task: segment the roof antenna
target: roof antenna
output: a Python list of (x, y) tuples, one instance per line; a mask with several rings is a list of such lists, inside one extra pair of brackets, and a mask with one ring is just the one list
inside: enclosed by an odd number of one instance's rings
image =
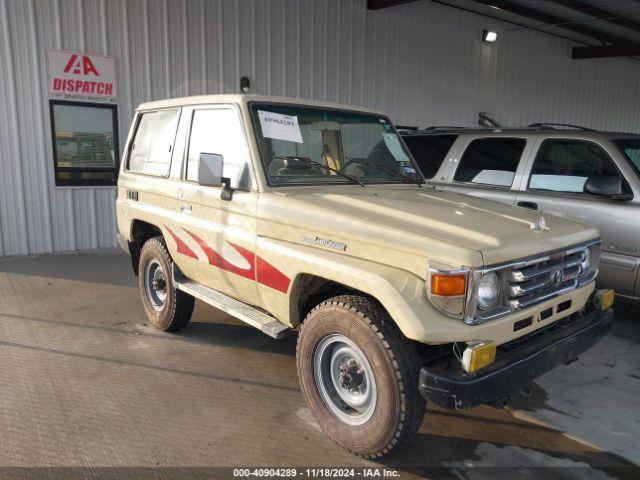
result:
[(500, 128), (501, 126), (499, 122), (498, 122), (494, 119), (486, 112), (479, 112), (478, 115), (478, 124), (483, 127), (486, 128)]

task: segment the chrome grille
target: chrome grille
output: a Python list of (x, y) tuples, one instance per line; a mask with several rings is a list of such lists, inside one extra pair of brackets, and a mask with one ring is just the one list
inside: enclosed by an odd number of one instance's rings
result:
[(578, 251), (564, 252), (551, 256), (531, 261), (511, 269), (508, 275), (508, 303), (511, 309), (524, 308), (573, 290), (578, 287), (583, 272), (581, 264), (586, 260), (586, 248)]

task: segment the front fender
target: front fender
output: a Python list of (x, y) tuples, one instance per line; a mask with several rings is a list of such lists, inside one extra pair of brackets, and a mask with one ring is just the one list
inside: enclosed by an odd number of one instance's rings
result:
[[(283, 323), (293, 326), (299, 321), (296, 311), (298, 280), (305, 275), (311, 275), (334, 282), (365, 293), (378, 300), (389, 313), (405, 336), (411, 339), (425, 342), (429, 337), (429, 320), (444, 316), (428, 302), (424, 287), (424, 280), (409, 272), (384, 264), (361, 259), (320, 248), (290, 243), (259, 236), (257, 243), (258, 256), (266, 260), (292, 280), (287, 295), (283, 294), (267, 287), (260, 288), (264, 307)], [(446, 322), (456, 321), (445, 317)]]
[[(478, 325), (467, 325), (461, 320), (449, 317), (435, 309), (427, 297), (423, 279), (407, 271), (388, 265), (344, 255), (339, 253), (319, 248), (259, 237), (257, 243), (258, 253), (292, 280), (285, 294), (267, 287), (261, 287), (260, 292), (264, 308), (285, 324), (296, 326), (299, 320), (293, 302), (297, 302), (295, 281), (303, 275), (312, 275), (335, 282), (365, 293), (378, 300), (387, 311), (406, 337), (422, 343), (439, 344), (485, 340), (493, 340), (499, 345), (523, 336), (583, 309), (594, 288), (594, 281), (563, 296), (526, 309), (515, 311), (510, 315)], [(552, 308), (560, 301), (571, 301), (571, 307), (546, 319), (532, 322), (528, 327), (516, 330), (514, 326), (516, 322), (536, 316), (539, 311)]]

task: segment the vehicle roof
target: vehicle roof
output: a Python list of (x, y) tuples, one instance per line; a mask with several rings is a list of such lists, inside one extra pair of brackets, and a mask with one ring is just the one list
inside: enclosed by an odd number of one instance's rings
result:
[(640, 134), (625, 132), (616, 132), (602, 131), (587, 129), (564, 129), (524, 127), (516, 128), (501, 128), (439, 128), (400, 132), (402, 136), (447, 135), (451, 134), (462, 135), (502, 136), (509, 135), (520, 135), (571, 138), (583, 138), (587, 137), (598, 138), (607, 138), (607, 139), (624, 137), (640, 138)]
[(262, 102), (303, 105), (356, 111), (378, 115), (386, 115), (382, 112), (358, 106), (306, 99), (287, 97), (249, 94), (213, 94), (207, 95), (193, 96), (174, 98), (148, 102), (140, 104), (136, 110), (147, 110), (171, 107), (185, 106), (190, 105), (226, 103), (245, 104), (249, 102)]

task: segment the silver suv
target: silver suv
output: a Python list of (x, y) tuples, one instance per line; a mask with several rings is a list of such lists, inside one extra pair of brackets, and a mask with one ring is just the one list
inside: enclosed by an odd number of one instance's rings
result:
[(432, 127), (422, 130), (404, 132), (403, 137), (428, 182), (441, 188), (578, 220), (595, 225), (600, 231), (603, 240), (599, 284), (615, 290), (618, 295), (640, 301), (640, 135), (597, 131), (569, 125), (547, 124), (535, 124), (527, 128), (513, 129), (470, 129), (450, 127)]

